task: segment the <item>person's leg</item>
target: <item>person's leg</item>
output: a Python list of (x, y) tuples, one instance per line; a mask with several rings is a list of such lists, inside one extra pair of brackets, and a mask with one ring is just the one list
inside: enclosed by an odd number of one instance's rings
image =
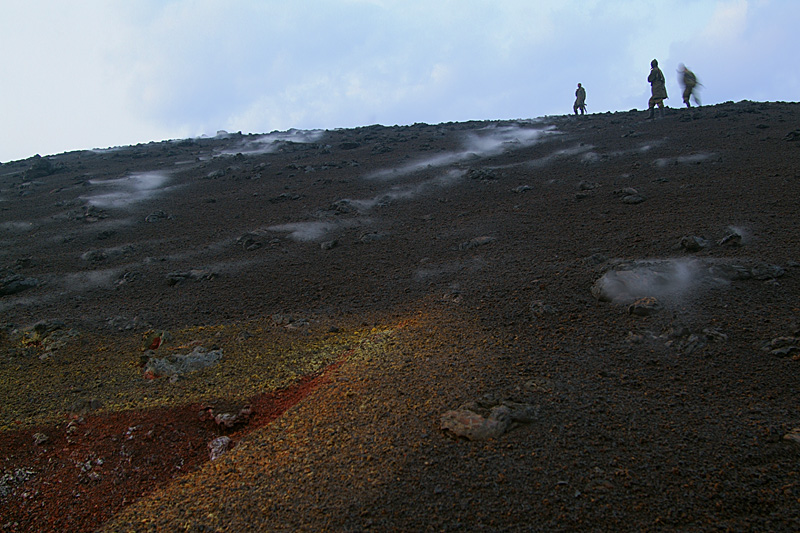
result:
[(654, 117), (654, 109), (656, 102), (656, 100), (652, 97), (651, 97), (648, 102), (648, 106), (649, 114), (647, 118), (649, 119), (653, 119)]

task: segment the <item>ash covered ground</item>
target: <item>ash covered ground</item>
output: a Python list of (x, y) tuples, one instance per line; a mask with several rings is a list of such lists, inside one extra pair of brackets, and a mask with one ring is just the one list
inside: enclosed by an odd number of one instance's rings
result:
[[(2, 429), (0, 525), (11, 531), (106, 528), (110, 530), (501, 530), (796, 530), (800, 525), (800, 304), (797, 200), (800, 190), (800, 105), (746, 102), (668, 111), (665, 118), (647, 122), (640, 111), (535, 119), (218, 136), (47, 156), (0, 165), (0, 272)], [(210, 462), (208, 442), (228, 436), (229, 448)]]

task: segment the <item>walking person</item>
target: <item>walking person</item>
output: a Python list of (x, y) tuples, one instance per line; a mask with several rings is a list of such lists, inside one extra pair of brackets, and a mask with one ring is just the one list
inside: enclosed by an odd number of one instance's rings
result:
[(649, 110), (649, 114), (648, 119), (654, 119), (654, 107), (658, 105), (660, 117), (664, 117), (664, 105), (663, 100), (668, 98), (665, 82), (665, 78), (662, 72), (658, 66), (658, 61), (654, 58), (651, 63), (651, 70), (647, 80), (651, 85), (651, 97), (648, 104)]
[(684, 89), (683, 94), (683, 101), (687, 108), (691, 108), (690, 99), (693, 97), (697, 105), (700, 106), (700, 101), (694, 89), (699, 85), (695, 74), (687, 68), (681, 63), (678, 68), (679, 80)]
[(586, 106), (585, 102), (586, 96), (586, 92), (581, 83), (578, 83), (575, 93), (576, 98), (573, 106), (574, 114), (578, 116), (578, 110), (580, 110), (580, 114), (583, 115), (585, 114)]

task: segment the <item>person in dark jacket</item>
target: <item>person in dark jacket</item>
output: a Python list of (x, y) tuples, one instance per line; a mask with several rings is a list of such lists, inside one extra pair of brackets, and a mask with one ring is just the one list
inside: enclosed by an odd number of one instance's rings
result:
[(580, 83), (577, 84), (577, 89), (575, 93), (576, 99), (574, 103), (573, 108), (575, 115), (577, 115), (579, 109), (581, 115), (585, 114), (586, 104), (585, 106), (586, 92)]
[(657, 104), (659, 110), (659, 114), (662, 118), (664, 115), (664, 107), (663, 100), (668, 98), (665, 82), (665, 78), (662, 72), (658, 66), (658, 61), (654, 58), (651, 63), (651, 70), (647, 80), (651, 85), (651, 97), (649, 100), (649, 114), (648, 119), (654, 118), (654, 109)]

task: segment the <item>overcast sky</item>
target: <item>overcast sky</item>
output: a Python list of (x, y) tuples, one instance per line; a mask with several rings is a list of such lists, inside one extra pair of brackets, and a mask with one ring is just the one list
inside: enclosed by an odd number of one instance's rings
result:
[(375, 124), (390, 125), (492, 119), (516, 119), (571, 113), (576, 83), (585, 85), (589, 113), (647, 108), (649, 63), (657, 57), (668, 81), (669, 107), (682, 105), (676, 71), (679, 62), (694, 70), (702, 84), (703, 104), (745, 100), (797, 101), (800, 97), (797, 27), (800, 16), (799, 0), (129, 0), (0, 0), (0, 162), (68, 151), (217, 134), (218, 130), (258, 133), (290, 129), (333, 129)]

